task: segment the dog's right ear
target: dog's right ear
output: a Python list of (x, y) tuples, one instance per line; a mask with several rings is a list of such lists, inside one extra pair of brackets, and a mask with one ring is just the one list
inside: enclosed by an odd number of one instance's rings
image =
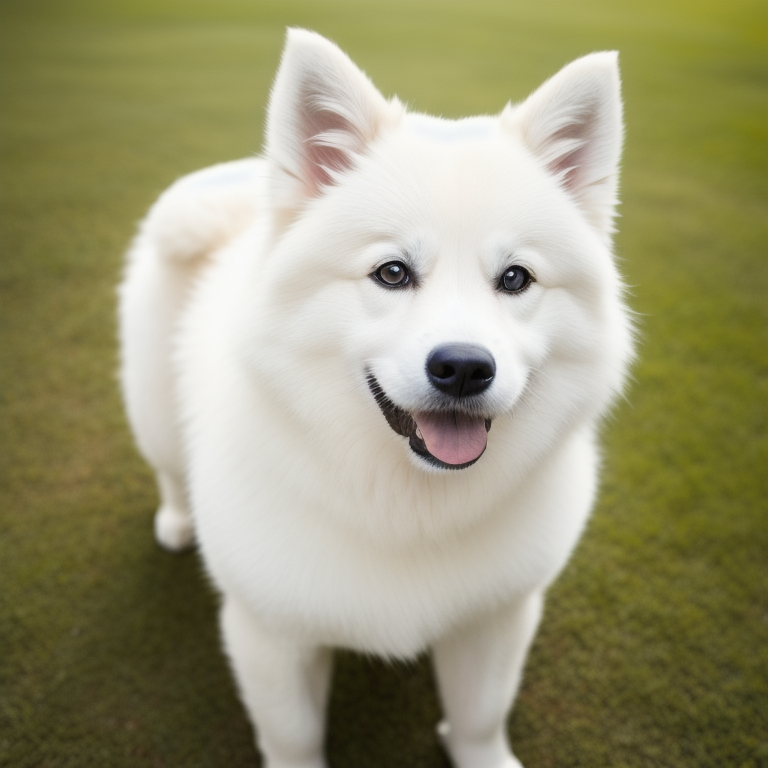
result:
[(266, 153), (271, 165), (273, 204), (282, 209), (296, 210), (308, 199), (319, 195), (325, 187), (335, 184), (343, 173), (353, 166), (356, 155), (362, 154), (384, 124), (398, 111), (396, 102), (387, 102), (362, 71), (335, 45), (316, 33), (299, 29), (289, 29), (280, 67), (272, 90), (268, 112)]

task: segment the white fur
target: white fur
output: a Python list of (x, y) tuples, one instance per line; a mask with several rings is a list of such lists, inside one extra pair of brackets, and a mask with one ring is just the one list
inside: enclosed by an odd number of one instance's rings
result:
[[(223, 640), (269, 768), (322, 767), (323, 722), (333, 645), (406, 659), (431, 646), (447, 722), (440, 729), (457, 768), (519, 767), (508, 746), (505, 725), (547, 587), (567, 562), (592, 506), (597, 477), (596, 425), (621, 387), (631, 354), (631, 331), (610, 249), (622, 131), (617, 60), (613, 53), (592, 54), (569, 65), (520, 105), (506, 107), (500, 116), (451, 121), (406, 112), (397, 100), (386, 101), (340, 49), (312, 32), (291, 30), (271, 98), (265, 158), (217, 166), (181, 180), (160, 198), (139, 231), (121, 290), (122, 378), (127, 408), (140, 449), (157, 471), (162, 498), (156, 521), (157, 540), (168, 549), (183, 548), (196, 536), (208, 570), (223, 596)], [(485, 453), (474, 466), (454, 471), (430, 467), (386, 423), (365, 382), (370, 370), (393, 402), (407, 411), (424, 410), (435, 398), (424, 371), (429, 351), (446, 342), (478, 343), (492, 352), (498, 371), (482, 407), (494, 418)], [(369, 276), (393, 258), (405, 262), (419, 277), (418, 286), (388, 291)], [(514, 263), (528, 268), (536, 279), (525, 292), (511, 296), (495, 289), (501, 273)]]

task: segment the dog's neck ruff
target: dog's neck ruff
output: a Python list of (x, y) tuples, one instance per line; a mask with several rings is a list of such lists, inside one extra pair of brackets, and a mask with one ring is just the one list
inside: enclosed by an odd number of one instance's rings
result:
[(370, 390), (392, 430), (399, 435), (408, 438), (411, 450), (433, 466), (445, 469), (464, 469), (475, 463), (484, 453), (487, 443), (487, 435), (492, 421), (479, 416), (471, 416), (458, 411), (431, 411), (412, 414), (399, 407), (390, 400), (373, 374), (368, 372), (367, 379)]

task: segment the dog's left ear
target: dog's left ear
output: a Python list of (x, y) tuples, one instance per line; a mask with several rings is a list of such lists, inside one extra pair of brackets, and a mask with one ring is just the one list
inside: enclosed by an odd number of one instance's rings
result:
[(335, 45), (318, 34), (306, 30), (290, 29), (276, 79), (272, 90), (268, 112), (266, 154), (271, 164), (274, 201), (280, 209), (296, 209), (309, 198), (318, 196), (324, 188), (335, 183), (341, 174), (353, 166), (356, 155), (361, 154), (391, 116), (400, 113), (396, 102), (387, 102), (362, 71)]
[(545, 83), (517, 108), (508, 107), (501, 119), (520, 132), (525, 143), (533, 153), (575, 199), (595, 227), (606, 236), (612, 231), (612, 221), (617, 200), (618, 173), (623, 139), (622, 107), (617, 52), (603, 52), (589, 55), (574, 61)]

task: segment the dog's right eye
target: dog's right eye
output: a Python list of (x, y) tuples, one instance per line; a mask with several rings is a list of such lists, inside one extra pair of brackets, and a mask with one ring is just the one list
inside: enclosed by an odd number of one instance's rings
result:
[(409, 284), (411, 281), (411, 276), (408, 267), (403, 263), (399, 261), (391, 261), (381, 266), (372, 273), (372, 277), (387, 288), (399, 288)]

